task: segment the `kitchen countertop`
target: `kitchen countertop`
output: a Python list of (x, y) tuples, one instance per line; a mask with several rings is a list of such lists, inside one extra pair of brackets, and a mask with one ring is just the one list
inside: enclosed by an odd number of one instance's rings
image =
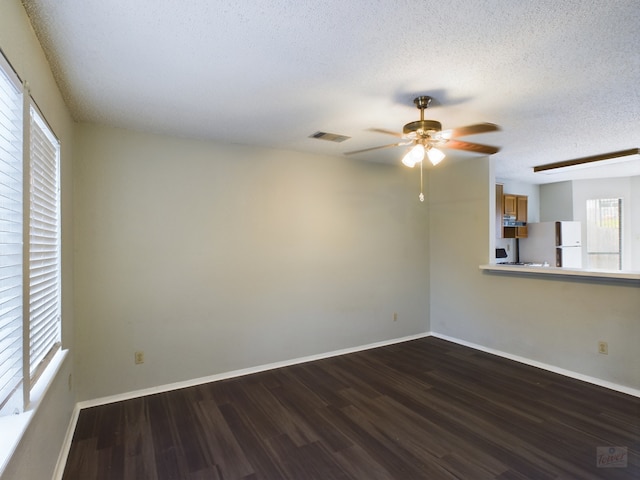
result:
[(555, 275), (575, 277), (586, 277), (594, 279), (608, 279), (627, 280), (640, 283), (640, 272), (636, 271), (599, 270), (591, 269), (578, 269), (543, 266), (539, 264), (510, 265), (504, 264), (486, 264), (478, 266), (482, 270), (499, 273), (519, 273), (545, 275)]

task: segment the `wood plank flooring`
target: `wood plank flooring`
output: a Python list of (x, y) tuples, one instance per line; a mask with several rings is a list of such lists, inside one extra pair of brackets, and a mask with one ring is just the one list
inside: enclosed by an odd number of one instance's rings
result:
[[(153, 479), (208, 480), (319, 479), (407, 480), (422, 479), (640, 479), (640, 399), (497, 357), (432, 337), (390, 346), (97, 407), (81, 410), (64, 474), (64, 480), (136, 480)], [(597, 447), (626, 447), (627, 467), (597, 468)]]

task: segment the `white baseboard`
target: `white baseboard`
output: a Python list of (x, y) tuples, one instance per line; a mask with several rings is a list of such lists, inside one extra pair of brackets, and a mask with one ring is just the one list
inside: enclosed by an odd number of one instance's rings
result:
[(531, 359), (508, 353), (456, 338), (434, 332), (429, 332), (428, 335), (481, 351), (492, 354), (528, 365), (563, 375), (572, 378), (607, 388), (637, 397), (640, 397), (640, 390), (606, 381), (601, 379), (561, 368), (548, 364), (536, 361)]
[(82, 409), (179, 389), (270, 370), (347, 354), (432, 336), (481, 351), (573, 378), (637, 397), (640, 397), (640, 390), (624, 386), (519, 356), (508, 353), (456, 338), (430, 331), (423, 333), (319, 354), (243, 369), (218, 374), (124, 393), (80, 402), (76, 404), (59, 457), (53, 480), (61, 480), (64, 470), (79, 414)]
[(360, 346), (347, 348), (319, 354), (302, 357), (233, 371), (158, 386), (90, 400), (79, 402), (77, 406), (81, 409), (132, 399), (148, 395), (160, 393), (242, 376), (265, 371), (347, 354), (399, 343), (426, 337), (430, 333), (422, 333), (414, 335), (382, 341)]
[(69, 424), (59, 455), (53, 475), (51, 480), (62, 480), (63, 475), (66, 464), (72, 441), (81, 408), (76, 402)]
[(426, 337), (430, 333), (422, 333), (409, 336), (324, 353), (238, 370), (223, 373), (165, 385), (84, 401), (76, 403), (58, 459), (52, 480), (61, 480), (63, 475), (80, 411), (85, 408), (107, 404), (140, 397), (179, 389), (246, 375), (332, 357), (404, 342)]

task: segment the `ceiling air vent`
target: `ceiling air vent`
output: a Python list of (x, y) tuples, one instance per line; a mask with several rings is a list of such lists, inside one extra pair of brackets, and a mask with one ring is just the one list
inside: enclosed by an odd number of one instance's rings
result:
[(339, 143), (352, 138), (348, 136), (330, 133), (318, 131), (308, 137)]

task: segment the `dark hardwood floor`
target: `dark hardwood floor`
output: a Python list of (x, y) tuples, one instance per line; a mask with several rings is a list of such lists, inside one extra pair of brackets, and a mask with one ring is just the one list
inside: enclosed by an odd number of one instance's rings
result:
[[(414, 341), (83, 410), (79, 416), (63, 480), (224, 479), (322, 479), (404, 480), (423, 479), (640, 479), (640, 399), (521, 364), (431, 337)], [(598, 468), (597, 447), (626, 447), (627, 467)]]

